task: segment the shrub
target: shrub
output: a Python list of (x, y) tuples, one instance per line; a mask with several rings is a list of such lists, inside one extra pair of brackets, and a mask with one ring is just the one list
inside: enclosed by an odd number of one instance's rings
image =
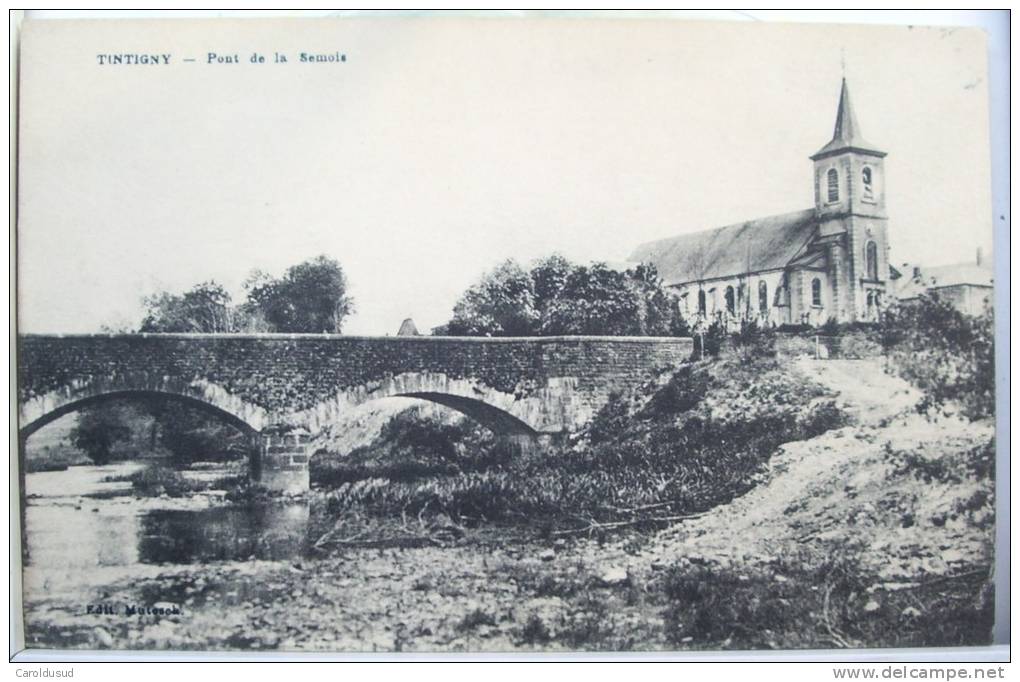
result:
[(496, 622), (493, 616), (480, 608), (476, 608), (466, 614), (456, 626), (457, 630), (463, 632), (471, 631), (483, 625), (494, 626)]
[(735, 346), (753, 356), (764, 357), (774, 357), (776, 353), (776, 336), (774, 331), (771, 327), (759, 325), (756, 320), (746, 320), (741, 323), (740, 331), (733, 335), (733, 341)]
[(806, 413), (800, 416), (798, 420), (799, 434), (801, 438), (810, 438), (821, 434), (827, 431), (843, 427), (849, 423), (848, 415), (840, 409), (834, 400), (827, 399), (815, 403), (809, 407)]
[(990, 481), (994, 480), (995, 450), (995, 441), (993, 437), (987, 443), (963, 452), (963, 458), (952, 452), (948, 455), (942, 452), (936, 452), (934, 457), (929, 451), (894, 450), (887, 446), (886, 457), (893, 467), (896, 474), (910, 474), (926, 483), (939, 483), (958, 484), (968, 478)]
[(694, 334), (694, 346), (692, 350), (692, 359), (700, 359), (704, 357), (717, 357), (720, 353), (727, 337), (727, 332), (724, 324), (717, 319), (701, 332)]
[(993, 416), (995, 411), (994, 328), (991, 309), (976, 318), (963, 314), (935, 292), (922, 294), (917, 301), (894, 306), (883, 313), (880, 336), (893, 370), (922, 390), (925, 395), (917, 408), (923, 412), (937, 412), (951, 402), (958, 404), (963, 414), (972, 419)]
[[(704, 648), (787, 648), (847, 646), (855, 643), (867, 589), (872, 582), (859, 565), (857, 552), (852, 549), (843, 553), (789, 557), (776, 561), (773, 566), (744, 569), (740, 572), (714, 565), (687, 564), (671, 567), (664, 578), (663, 591), (667, 600), (664, 616), (667, 637), (675, 644), (686, 644)], [(777, 574), (785, 579), (777, 582)]]
[(70, 434), (71, 443), (87, 455), (97, 465), (108, 464), (113, 458), (113, 449), (116, 444), (128, 440), (132, 434), (128, 419), (124, 414), (126, 410), (115, 404), (89, 406), (80, 412)]
[[(666, 603), (664, 611), (668, 637), (676, 643), (703, 648), (816, 648), (876, 646), (896, 647), (947, 646), (987, 643), (992, 630), (994, 597), (989, 575), (991, 567), (979, 552), (970, 564), (933, 579), (910, 583), (885, 583), (876, 573), (883, 558), (862, 544), (847, 546), (817, 540), (788, 555), (774, 557), (768, 564), (742, 565), (738, 571), (718, 564), (682, 563), (665, 572), (662, 588)], [(987, 496), (978, 491), (973, 496), (961, 498), (960, 505), (969, 508), (990, 504)]]
[(646, 418), (657, 415), (672, 415), (688, 411), (698, 405), (705, 396), (708, 390), (709, 383), (706, 373), (694, 371), (694, 365), (689, 364), (683, 366), (672, 375), (666, 384), (653, 395), (641, 413), (641, 417)]
[(528, 645), (547, 644), (551, 639), (551, 634), (548, 628), (542, 619), (536, 614), (531, 614), (523, 627), (521, 631), (520, 638), (521, 643)]
[(127, 476), (136, 494), (144, 496), (157, 496), (165, 494), (170, 497), (182, 497), (197, 492), (213, 489), (226, 489), (239, 483), (239, 479), (228, 477), (213, 481), (198, 481), (190, 479), (177, 470), (158, 464), (151, 464), (140, 470)]
[(841, 327), (835, 317), (830, 316), (822, 326), (817, 330), (821, 335), (828, 336), (838, 336), (841, 332)]
[(613, 648), (613, 644), (606, 640), (612, 633), (607, 604), (591, 595), (585, 595), (578, 610), (564, 617), (558, 632), (557, 639), (563, 641), (570, 649), (583, 649), (590, 650), (604, 648)]
[(589, 422), (587, 432), (589, 441), (593, 444), (603, 443), (616, 437), (627, 428), (630, 422), (630, 412), (628, 403), (620, 392), (612, 392), (607, 401), (596, 413)]

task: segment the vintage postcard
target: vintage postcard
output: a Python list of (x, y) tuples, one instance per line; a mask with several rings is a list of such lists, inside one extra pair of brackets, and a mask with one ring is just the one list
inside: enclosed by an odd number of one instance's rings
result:
[(19, 52), (17, 267), (17, 456), (11, 464), (21, 501), (20, 642), (29, 649), (336, 653), (819, 650), (989, 645), (994, 624), (995, 406), (988, 68), (985, 35), (977, 29), (686, 22), (669, 17), (427, 16), (276, 20), (24, 21)]

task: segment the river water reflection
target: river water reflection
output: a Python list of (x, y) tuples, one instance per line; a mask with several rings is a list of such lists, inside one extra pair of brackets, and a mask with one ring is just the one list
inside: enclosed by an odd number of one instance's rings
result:
[(25, 488), (27, 497), (26, 524), (29, 566), (66, 569), (172, 563), (181, 564), (250, 559), (281, 560), (302, 555), (309, 547), (308, 531), (309, 509), (305, 501), (253, 506), (229, 506), (222, 501), (222, 494), (198, 494), (188, 498), (135, 498), (130, 482), (105, 480), (125, 476), (145, 466), (134, 461), (102, 466), (75, 466), (63, 471), (26, 474)]

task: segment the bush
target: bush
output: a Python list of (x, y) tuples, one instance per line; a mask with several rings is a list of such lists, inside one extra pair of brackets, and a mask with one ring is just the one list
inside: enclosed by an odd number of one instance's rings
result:
[(451, 423), (426, 415), (415, 407), (398, 414), (385, 424), (376, 440), (367, 446), (359, 447), (342, 457), (319, 451), (310, 460), (310, 478), (315, 487), (332, 488), (367, 479), (384, 479), (396, 482), (410, 482), (436, 476), (450, 476), (495, 467), (507, 462), (516, 454), (508, 444), (467, 419)]
[(736, 348), (751, 356), (764, 357), (774, 357), (776, 353), (776, 334), (772, 328), (759, 325), (756, 320), (746, 320), (741, 322), (740, 330), (733, 337), (733, 342)]
[(925, 396), (918, 406), (919, 411), (931, 413), (941, 411), (950, 403), (957, 403), (964, 415), (972, 419), (994, 416), (995, 410), (994, 343), (994, 326), (991, 309), (979, 317), (966, 316), (934, 292), (922, 294), (917, 301), (900, 304), (885, 311), (880, 328), (881, 340), (894, 371), (922, 390)]
[(490, 626), (497, 625), (493, 616), (479, 608), (477, 608), (466, 614), (457, 625), (456, 629), (461, 632), (468, 632), (474, 630), (483, 625)]
[[(742, 573), (712, 565), (682, 565), (672, 567), (666, 574), (663, 590), (668, 601), (664, 615), (668, 638), (675, 644), (693, 641), (700, 648), (789, 648), (846, 646), (852, 643), (858, 620), (862, 620), (867, 587), (871, 584), (858, 564), (855, 552), (821, 558), (804, 556), (781, 560), (773, 566), (747, 570)], [(785, 578), (781, 583), (774, 578), (777, 574)]]
[(215, 489), (231, 489), (242, 483), (239, 477), (227, 477), (211, 481), (198, 481), (190, 479), (179, 471), (169, 467), (158, 464), (151, 464), (125, 478), (131, 482), (136, 494), (143, 496), (155, 496), (166, 495), (170, 497), (184, 497), (194, 493)]
[(862, 561), (859, 547), (816, 549), (775, 560), (768, 565), (744, 568), (739, 572), (722, 566), (684, 563), (668, 569), (661, 587), (666, 604), (663, 613), (667, 638), (675, 645), (708, 649), (781, 649), (883, 646), (892, 647), (986, 645), (992, 632), (994, 603), (987, 580), (989, 566), (983, 565), (952, 580), (936, 580), (887, 588)]
[(113, 449), (118, 443), (128, 441), (132, 435), (129, 419), (135, 415), (125, 407), (112, 402), (88, 407), (80, 411), (70, 434), (71, 443), (83, 452), (97, 465), (107, 464), (113, 460)]
[(966, 451), (961, 459), (955, 452), (948, 456), (938, 450), (934, 454), (923, 450), (893, 450), (887, 446), (886, 457), (898, 475), (909, 473), (925, 483), (939, 483), (958, 484), (967, 479), (994, 481), (995, 451), (995, 442), (994, 438), (984, 444)]
[(604, 602), (590, 595), (585, 595), (578, 610), (564, 617), (559, 630), (557, 638), (571, 649), (580, 650), (608, 649), (617, 648), (612, 641), (608, 641), (612, 634), (609, 610)]
[(588, 440), (593, 444), (598, 444), (611, 440), (616, 437), (626, 429), (630, 423), (630, 412), (628, 404), (620, 392), (613, 392), (606, 403), (599, 409), (589, 422), (587, 432)]
[(779, 333), (796, 334), (813, 332), (816, 330), (811, 325), (805, 324), (800, 324), (784, 323), (778, 326), (777, 330)]
[(694, 347), (692, 351), (692, 358), (699, 359), (706, 356), (715, 357), (719, 355), (726, 340), (727, 332), (724, 324), (717, 320), (710, 324), (704, 332), (694, 335)]
[(834, 400), (826, 399), (812, 404), (805, 413), (798, 418), (798, 429), (802, 438), (810, 438), (821, 434), (827, 431), (837, 429), (847, 425), (849, 421), (848, 415), (840, 409)]
[(536, 614), (532, 614), (528, 619), (522, 629), (520, 637), (521, 644), (532, 645), (536, 645), (547, 644), (551, 639), (551, 634), (548, 628), (542, 619)]
[(682, 366), (672, 375), (666, 384), (651, 397), (640, 416), (644, 419), (658, 415), (675, 415), (692, 409), (698, 405), (705, 396), (709, 387), (709, 382), (707, 376), (704, 372), (695, 372), (692, 364)]
[(818, 329), (818, 333), (824, 336), (836, 336), (840, 334), (841, 330), (840, 324), (838, 322), (835, 317), (830, 316), (822, 326)]

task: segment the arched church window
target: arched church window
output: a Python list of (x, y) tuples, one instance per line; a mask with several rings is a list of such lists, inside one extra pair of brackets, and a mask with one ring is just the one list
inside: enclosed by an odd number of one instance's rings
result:
[(735, 314), (736, 306), (734, 290), (732, 286), (727, 286), (725, 292), (725, 303), (727, 312), (731, 315)]
[(822, 290), (820, 278), (814, 278), (811, 285), (812, 297), (812, 305), (818, 307), (822, 307)]
[(706, 314), (707, 310), (706, 294), (704, 290), (698, 290), (698, 313), (703, 316)]
[(874, 281), (878, 280), (878, 257), (877, 246), (874, 241), (868, 241), (866, 247), (865, 254), (867, 278)]
[(769, 306), (768, 296), (767, 285), (764, 280), (760, 280), (758, 287), (758, 299), (759, 309), (762, 314), (767, 314)]
[(834, 168), (827, 171), (827, 202), (835, 202), (839, 200), (839, 184), (838, 171)]

